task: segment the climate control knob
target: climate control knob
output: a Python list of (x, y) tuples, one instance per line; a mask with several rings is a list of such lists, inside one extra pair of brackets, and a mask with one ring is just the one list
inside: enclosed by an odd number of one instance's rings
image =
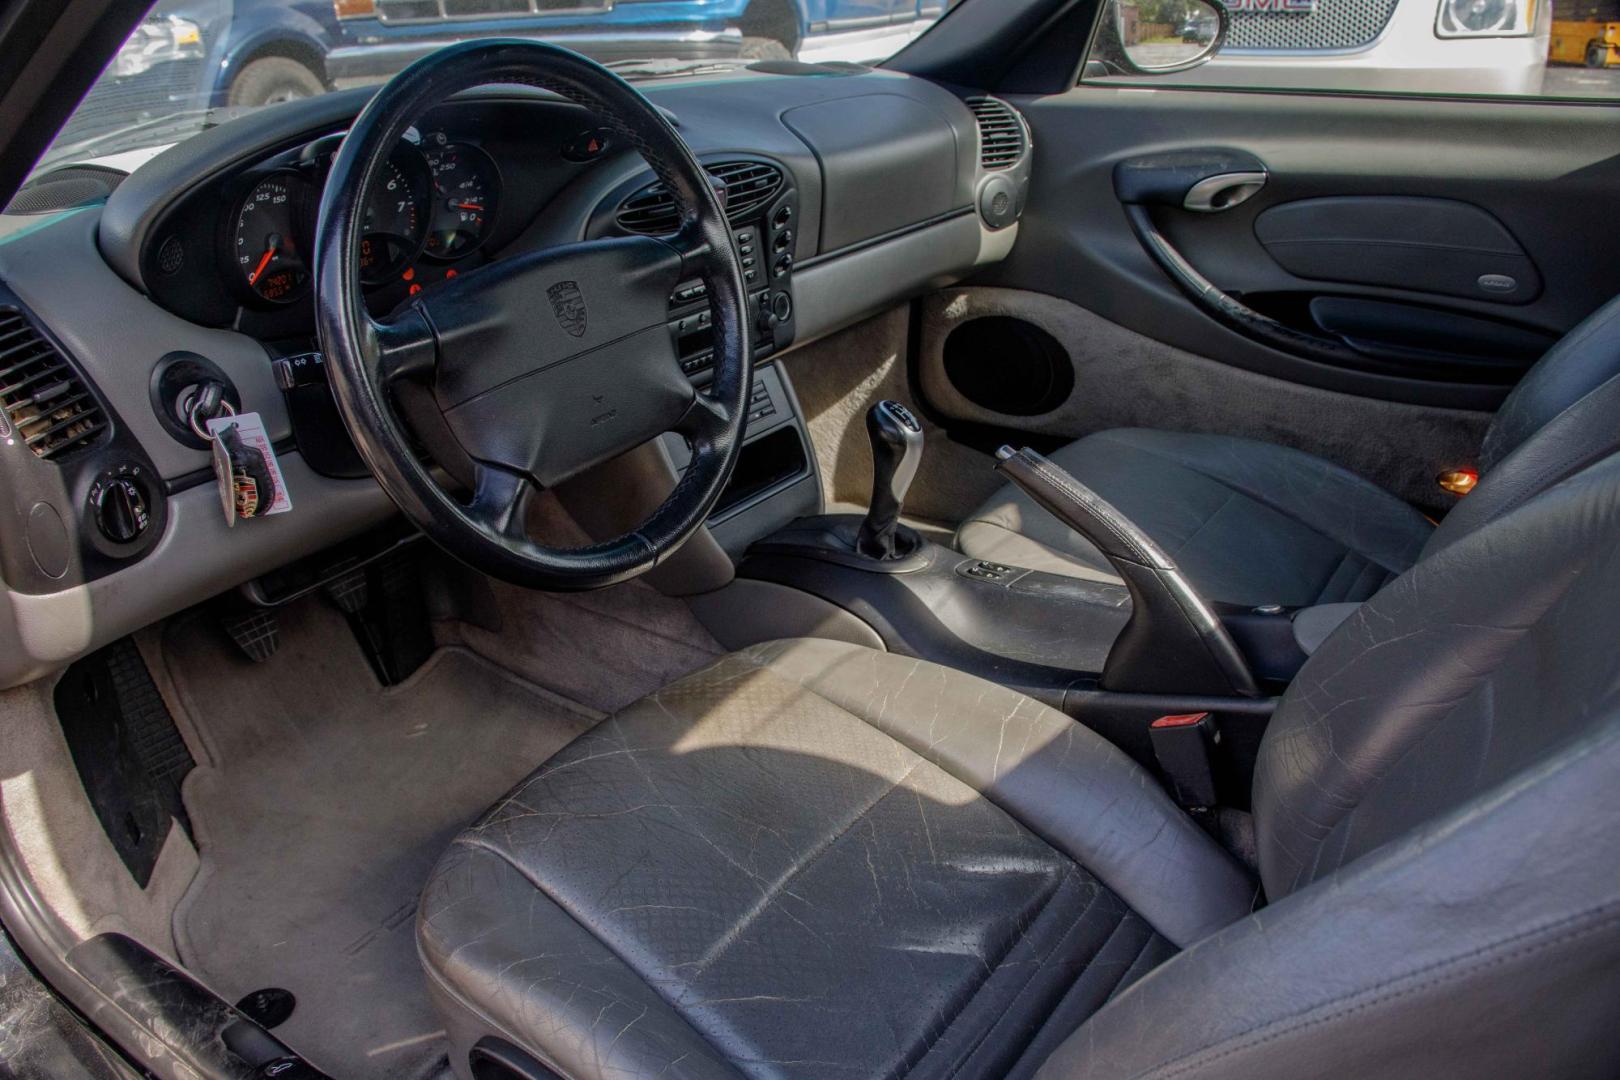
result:
[(137, 482), (126, 477), (113, 476), (101, 479), (92, 491), (91, 503), (96, 526), (104, 537), (115, 544), (129, 544), (138, 539), (150, 525), (150, 510), (145, 493)]

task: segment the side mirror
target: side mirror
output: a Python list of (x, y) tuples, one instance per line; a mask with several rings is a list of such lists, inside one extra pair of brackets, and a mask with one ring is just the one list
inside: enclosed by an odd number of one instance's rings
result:
[(1229, 15), (1221, 0), (1107, 0), (1092, 52), (1092, 62), (1102, 62), (1111, 73), (1134, 75), (1162, 75), (1187, 70), (1207, 62), (1219, 50), (1227, 35)]

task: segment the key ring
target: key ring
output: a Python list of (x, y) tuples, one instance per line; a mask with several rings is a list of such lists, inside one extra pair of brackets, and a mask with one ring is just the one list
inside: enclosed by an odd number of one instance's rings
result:
[[(206, 429), (207, 420), (203, 420), (199, 417), (202, 394), (192, 396), (187, 408), (187, 417), (190, 428), (198, 437), (207, 441), (213, 441), (216, 437)], [(215, 416), (206, 418), (210, 420), (223, 416), (234, 416), (236, 411), (229, 401), (222, 399), (219, 403), (219, 409)]]

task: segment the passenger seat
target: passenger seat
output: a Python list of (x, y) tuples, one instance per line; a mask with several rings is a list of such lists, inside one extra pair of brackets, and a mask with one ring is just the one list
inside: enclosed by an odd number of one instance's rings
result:
[[(1620, 448), (1620, 304), (1617, 297), (1580, 324), (1534, 365), (1504, 403), (1485, 436), (1480, 457), (1481, 482), (1438, 527), (1400, 498), (1321, 458), (1277, 445), (1229, 436), (1132, 429), (1103, 430), (1047, 456), (1107, 500), (1164, 547), (1205, 599), (1238, 605), (1303, 607), (1365, 600), (1427, 553), (1432, 553)], [(1009, 485), (968, 516), (958, 530), (957, 547), (968, 556), (1070, 576), (1115, 581), (1106, 557), (1080, 535), (1067, 528)]]

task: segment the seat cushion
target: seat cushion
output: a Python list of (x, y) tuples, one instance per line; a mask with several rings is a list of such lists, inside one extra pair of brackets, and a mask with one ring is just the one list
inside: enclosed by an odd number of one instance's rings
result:
[(1009, 691), (944, 668), (835, 642), (777, 642), (736, 654), (609, 719), (554, 757), (455, 842), (427, 885), (418, 922), (420, 950), (463, 1069), (468, 1049), (485, 1036), (504, 1038), (566, 1077), (641, 1076), (856, 1077), (1026, 1074), (1081, 1020), (1176, 949), (1248, 913), (1255, 893), (1249, 878), (1124, 755), (1062, 715)]
[[(1434, 526), (1411, 506), (1344, 469), (1303, 452), (1256, 441), (1223, 436), (1119, 428), (1089, 436), (1048, 456), (1115, 506), (1162, 546), (1206, 599), (1244, 605), (1279, 604), (1298, 607), (1363, 600), (1414, 564)], [(1010, 485), (969, 515), (958, 532), (958, 546), (970, 556), (1065, 575), (1115, 580), (1106, 558), (1079, 534), (1063, 525)]]

